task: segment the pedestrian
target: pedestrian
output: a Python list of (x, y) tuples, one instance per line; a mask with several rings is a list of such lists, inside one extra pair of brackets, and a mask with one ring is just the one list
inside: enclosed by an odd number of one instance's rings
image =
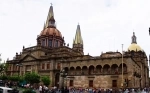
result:
[(39, 88), (39, 92), (42, 93), (42, 85), (40, 85)]

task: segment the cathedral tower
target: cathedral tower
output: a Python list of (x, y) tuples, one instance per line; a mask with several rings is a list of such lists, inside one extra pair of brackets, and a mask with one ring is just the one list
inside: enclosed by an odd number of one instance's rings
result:
[(133, 35), (131, 39), (131, 44), (128, 48), (128, 51), (143, 51), (141, 47), (137, 44), (137, 39), (134, 32), (133, 31)]
[(52, 4), (49, 9), (48, 15), (47, 18), (46, 23), (44, 23), (44, 25), (43, 29), (40, 34), (37, 38), (37, 45), (43, 46), (46, 47), (50, 47), (50, 48), (63, 46), (64, 40), (64, 38), (62, 36), (60, 31), (56, 28), (54, 16), (53, 8)]
[(80, 25), (78, 23), (76, 31), (75, 38), (73, 41), (73, 49), (77, 51), (79, 51), (83, 54), (84, 54), (83, 49), (83, 42), (81, 34)]

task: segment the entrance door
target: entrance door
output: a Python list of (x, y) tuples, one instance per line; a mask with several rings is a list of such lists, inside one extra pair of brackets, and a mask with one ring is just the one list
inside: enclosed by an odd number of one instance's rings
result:
[(73, 86), (73, 80), (70, 80), (70, 86)]
[(93, 87), (93, 80), (89, 80), (89, 87)]
[(55, 85), (58, 89), (59, 87), (59, 78), (60, 74), (58, 72), (55, 76)]
[(117, 87), (117, 80), (112, 80), (112, 87)]

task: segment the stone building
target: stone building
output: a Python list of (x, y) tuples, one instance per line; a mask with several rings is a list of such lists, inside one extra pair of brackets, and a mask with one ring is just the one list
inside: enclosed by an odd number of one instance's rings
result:
[(24, 45), (21, 53), (16, 53), (16, 54), (13, 60), (7, 60), (7, 64), (9, 64), (8, 70), (7, 71), (7, 75), (11, 75), (11, 76), (16, 74), (23, 75), (28, 72), (36, 72), (42, 76), (46, 76), (50, 77), (51, 81), (51, 86), (57, 86), (59, 87), (62, 80), (60, 73), (63, 69), (66, 71), (67, 75), (65, 79), (65, 83), (67, 86), (80, 87), (94, 87), (109, 88), (122, 87), (122, 85), (125, 87), (133, 87), (135, 88), (140, 87), (144, 87), (148, 86), (149, 82), (148, 77), (149, 79), (149, 74), (148, 61), (147, 57), (144, 51), (137, 43), (135, 33), (133, 33), (132, 40), (131, 44), (127, 50), (128, 51), (123, 51), (122, 53), (118, 52), (107, 52), (97, 56), (85, 55), (83, 49), (84, 49), (83, 44), (83, 42), (81, 34), (80, 26), (78, 23), (77, 27), (75, 37), (73, 41), (73, 47), (71, 48), (70, 49), (69, 44), (65, 44), (65, 40), (60, 31), (56, 28), (54, 15), (53, 10), (53, 6), (50, 6), (50, 7), (46, 22), (44, 25), (43, 29), (40, 34), (37, 38), (37, 45), (30, 47), (25, 48)]

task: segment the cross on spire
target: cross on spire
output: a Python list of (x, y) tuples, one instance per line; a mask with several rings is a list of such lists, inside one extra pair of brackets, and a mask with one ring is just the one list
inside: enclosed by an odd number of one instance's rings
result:
[(54, 4), (50, 3), (52, 7), (52, 5)]

